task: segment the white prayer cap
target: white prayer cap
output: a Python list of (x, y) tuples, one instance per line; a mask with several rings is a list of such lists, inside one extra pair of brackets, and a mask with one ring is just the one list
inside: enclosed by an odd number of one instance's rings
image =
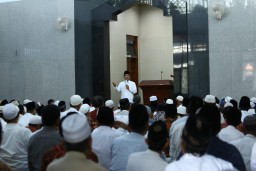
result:
[(157, 101), (157, 97), (155, 96), (150, 96), (150, 101)]
[(36, 125), (42, 124), (42, 120), (40, 116), (36, 115), (34, 115), (30, 120), (30, 122), (28, 123)]
[(113, 100), (108, 100), (105, 102), (105, 106), (111, 108), (115, 107), (114, 106), (114, 104)]
[(226, 102), (224, 106), (224, 108), (229, 107), (233, 107), (233, 104), (229, 102)]
[(171, 99), (167, 99), (166, 102), (166, 104), (173, 104), (173, 100)]
[(225, 101), (226, 103), (231, 101), (229, 100), (232, 100), (232, 97), (228, 96), (225, 98)]
[(181, 106), (177, 108), (177, 113), (182, 115), (186, 115), (187, 114), (186, 109), (186, 107), (185, 106)]
[(55, 106), (59, 106), (58, 105), (60, 101), (58, 100), (57, 99), (54, 103)]
[(19, 106), (19, 102), (15, 100), (15, 101), (10, 102), (16, 106)]
[(72, 106), (79, 106), (77, 105), (82, 104), (83, 98), (82, 100), (81, 96), (77, 95), (73, 95), (72, 97), (71, 95), (70, 102)]
[(211, 95), (206, 95), (205, 99), (203, 100), (207, 103), (212, 103), (212, 104), (216, 103), (216, 101), (215, 96)]
[(77, 143), (81, 142), (89, 137), (91, 133), (91, 129), (88, 122), (86, 117), (82, 115), (76, 114), (72, 114), (74, 115), (66, 116), (68, 117), (64, 119), (61, 125), (62, 129), (63, 137), (66, 142), (71, 143)]
[(250, 100), (251, 102), (256, 103), (256, 97), (252, 97)]
[(79, 112), (84, 113), (82, 114), (87, 114), (90, 110), (90, 106), (88, 104), (85, 104), (81, 105), (81, 106), (79, 110)]
[(254, 108), (255, 107), (255, 103), (251, 102), (250, 103), (251, 108)]
[(19, 112), (19, 108), (13, 104), (11, 102), (10, 104), (6, 104), (3, 108), (3, 115), (6, 120), (11, 120), (17, 117), (17, 116)]
[(177, 100), (182, 102), (184, 98), (182, 97), (184, 96), (180, 96), (180, 95), (176, 97), (176, 101)]
[(26, 104), (33, 101), (30, 100), (28, 99), (25, 99), (23, 103), (24, 106)]

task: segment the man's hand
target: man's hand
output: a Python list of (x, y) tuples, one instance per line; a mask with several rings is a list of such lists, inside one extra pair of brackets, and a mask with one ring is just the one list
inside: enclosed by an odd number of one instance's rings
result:
[(130, 85), (126, 84), (126, 89), (129, 90), (129, 86)]
[(112, 82), (112, 83), (115, 88), (117, 84), (114, 82)]

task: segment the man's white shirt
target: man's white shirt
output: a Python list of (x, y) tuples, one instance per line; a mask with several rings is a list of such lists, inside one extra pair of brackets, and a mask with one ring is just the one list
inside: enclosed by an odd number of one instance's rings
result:
[[(137, 93), (137, 88), (135, 82), (128, 80), (130, 81), (125, 80), (125, 81), (120, 82), (118, 86), (115, 87), (116, 91), (121, 92), (121, 99), (128, 98), (129, 102), (132, 103), (133, 101), (134, 94)], [(129, 91), (126, 87), (127, 84), (129, 87)]]

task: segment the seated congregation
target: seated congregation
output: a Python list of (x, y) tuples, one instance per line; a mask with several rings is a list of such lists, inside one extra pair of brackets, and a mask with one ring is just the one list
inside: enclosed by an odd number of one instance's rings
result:
[(143, 105), (139, 95), (135, 95), (132, 103), (126, 98), (120, 99), (116, 109), (114, 100), (105, 100), (100, 96), (82, 98), (78, 95), (72, 95), (69, 102), (70, 106), (67, 110), (66, 102), (50, 99), (46, 105), (27, 99), (22, 104), (15, 100), (2, 100), (0, 106), (0, 171), (103, 171), (207, 171), (256, 171), (256, 97), (242, 96), (239, 102), (228, 96), (220, 100), (211, 94), (203, 98), (192, 96), (188, 99), (178, 95), (175, 99), (166, 99), (160, 102), (155, 95), (150, 97), (150, 105)]

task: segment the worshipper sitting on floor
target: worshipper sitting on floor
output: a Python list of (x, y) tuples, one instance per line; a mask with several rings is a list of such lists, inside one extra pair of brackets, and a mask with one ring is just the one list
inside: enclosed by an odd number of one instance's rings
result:
[(40, 171), (43, 154), (51, 148), (61, 143), (62, 139), (57, 131), (58, 125), (60, 118), (60, 112), (57, 106), (53, 105), (47, 105), (42, 111), (42, 122), (43, 128), (38, 131), (32, 134), (32, 135), (29, 140), (28, 151), (28, 160), (29, 170), (32, 171)]
[(147, 139), (145, 140), (148, 145), (148, 150), (144, 152), (140, 152), (131, 154), (128, 159), (127, 170), (125, 171), (164, 171), (164, 170), (167, 165), (166, 161), (164, 161), (161, 157), (162, 151), (164, 150), (167, 140), (168, 136), (168, 132), (165, 123), (162, 121), (155, 121), (149, 128)]
[(36, 108), (37, 115), (40, 116), (42, 115), (42, 110), (45, 106), (44, 105), (40, 105), (40, 106)]
[(30, 102), (25, 105), (27, 110), (27, 112), (19, 119), (18, 124), (24, 127), (27, 127), (31, 118), (36, 114), (36, 103), (34, 102)]
[(66, 110), (66, 105), (65, 101), (61, 101), (58, 103), (58, 107), (61, 113), (65, 112)]
[(248, 111), (249, 116), (250, 115), (255, 114), (255, 104), (252, 102), (250, 102), (250, 105), (251, 107)]
[(178, 118), (183, 117), (187, 115), (186, 107), (184, 106), (182, 106), (177, 109)]
[(170, 159), (171, 161), (175, 161), (180, 153), (181, 152), (180, 145), (180, 141), (183, 129), (185, 125), (187, 119), (189, 115), (194, 116), (198, 109), (202, 107), (203, 105), (203, 101), (200, 97), (192, 96), (190, 100), (189, 104), (186, 109), (187, 109), (187, 113), (188, 115), (178, 119), (172, 123), (169, 133), (169, 139), (170, 143), (169, 144), (170, 148), (169, 153)]
[(94, 109), (95, 111), (95, 107), (92, 106), (91, 99), (89, 97), (85, 97), (83, 101), (83, 104), (88, 104), (90, 107), (90, 111), (91, 113)]
[(236, 147), (238, 149), (242, 156), (246, 167), (246, 171), (251, 171), (250, 163), (252, 150), (254, 143), (255, 145), (256, 139), (255, 140), (256, 132), (256, 115), (250, 115), (246, 117), (245, 118), (243, 122), (243, 123), (246, 135), (241, 138), (231, 142), (230, 143)]
[(128, 125), (128, 118), (130, 107), (130, 103), (128, 99), (126, 98), (122, 99), (120, 99), (119, 102), (121, 111), (115, 114), (114, 119), (115, 117), (115, 121), (119, 121), (124, 123), (124, 124)]
[[(50, 149), (45, 153), (44, 154), (42, 160), (41, 167), (41, 171), (46, 171), (47, 166), (55, 159), (57, 159), (63, 157), (65, 155), (66, 151), (64, 144), (64, 143), (63, 139), (62, 142), (59, 144), (55, 146)], [(88, 151), (87, 155), (86, 153), (87, 158), (97, 163), (98, 162), (98, 158), (97, 158), (96, 154), (91, 151)], [(71, 112), (66, 115), (67, 116), (74, 114), (77, 114), (77, 112)], [(60, 122), (59, 125), (59, 130), (61, 127), (62, 120), (66, 119), (63, 117)], [(63, 138), (61, 134), (59, 135)]]
[(216, 105), (216, 100), (215, 96), (211, 95), (206, 95), (204, 99), (204, 105)]
[(5, 99), (1, 101), (0, 106), (5, 106), (7, 103), (8, 105), (8, 103), (7, 99)]
[(245, 165), (243, 161), (243, 159), (239, 151), (232, 145), (228, 143), (223, 141), (217, 137), (218, 132), (219, 133), (221, 126), (221, 120), (220, 113), (219, 109), (215, 106), (213, 105), (209, 106), (205, 105), (205, 107), (204, 105), (196, 116), (197, 117), (201, 120), (209, 125), (211, 129), (211, 137), (207, 150), (207, 154), (212, 155), (218, 158), (220, 158), (231, 163), (234, 167), (240, 171), (245, 171)]
[(17, 100), (13, 99), (8, 103), (11, 103), (17, 106), (18, 107), (19, 106), (19, 102)]
[(78, 112), (82, 104), (83, 98), (82, 100), (81, 96), (77, 95), (72, 95), (70, 99), (70, 108), (64, 112), (62, 112), (60, 118), (62, 118), (67, 115), (67, 113), (73, 112), (77, 112), (79, 114), (84, 116), (85, 115), (80, 112)]
[(141, 103), (141, 99), (140, 95), (135, 95), (133, 99), (133, 104), (140, 104)]
[(133, 104), (132, 102), (131, 107), (134, 105), (141, 104), (141, 99), (140, 95), (134, 95), (133, 100)]
[(49, 105), (53, 105), (55, 101), (56, 100), (50, 99), (49, 99), (47, 104)]
[[(156, 121), (160, 120), (165, 121), (165, 104), (164, 103), (160, 103), (157, 107), (157, 108), (153, 116), (153, 120)], [(166, 101), (170, 100), (172, 99), (169, 99)]]
[(176, 107), (179, 108), (177, 107), (182, 106), (183, 98), (184, 100), (183, 96), (180, 95), (176, 97)]
[(98, 123), (99, 126), (95, 129), (93, 131), (91, 135), (92, 137), (92, 149), (94, 153), (98, 156), (99, 164), (108, 170), (110, 170), (111, 160), (111, 146), (114, 139), (118, 137), (116, 133), (112, 128), (114, 124), (114, 119), (113, 110), (108, 107), (100, 107), (98, 111), (97, 119)]
[(86, 116), (87, 116), (90, 110), (90, 106), (87, 104), (82, 104), (79, 110), (79, 112), (80, 112)]
[(28, 140), (31, 134), (30, 130), (21, 126), (17, 124), (19, 116), (19, 108), (13, 104), (6, 104), (3, 109), (3, 114), (4, 118), (7, 123), (7, 124), (3, 129), (3, 133), (2, 142), (0, 146), (0, 161), (2, 161), (7, 164), (10, 168), (16, 171), (27, 171), (28, 169), (27, 156), (27, 152)]
[(149, 106), (145, 106), (147, 110), (147, 112), (149, 116), (149, 125), (150, 125), (154, 122), (153, 118), (153, 114), (150, 107)]
[(234, 107), (225, 107), (223, 110), (223, 114), (225, 119), (228, 126), (224, 128), (221, 129), (218, 135), (219, 138), (224, 141), (229, 143), (229, 142), (240, 139), (241, 138), (245, 135), (237, 129), (236, 128), (241, 122), (241, 111), (238, 109)]
[(250, 101), (249, 97), (245, 96), (242, 96), (239, 103), (239, 108), (241, 111), (242, 115), (241, 120), (242, 123), (244, 119), (244, 118), (249, 115), (248, 111), (250, 108)]
[(253, 146), (251, 154), (250, 167), (251, 165), (251, 171), (256, 171), (256, 142)]
[(236, 100), (232, 99), (231, 98), (230, 103), (234, 106), (232, 107), (238, 108), (238, 102)]
[(165, 121), (167, 128), (169, 134), (169, 130), (173, 122), (177, 120), (179, 117), (177, 111), (178, 111), (175, 105), (176, 104), (166, 104), (165, 107)]
[(119, 137), (114, 140), (112, 144), (111, 151), (112, 157), (110, 170), (113, 171), (125, 171), (127, 166), (128, 158), (132, 153), (145, 151), (148, 149), (144, 136), (146, 133), (148, 129), (148, 125), (149, 117), (145, 106), (141, 104), (139, 104), (132, 107), (129, 113), (129, 122), (128, 126), (130, 127), (130, 133)]
[(92, 130), (95, 130), (93, 129), (97, 128), (98, 124), (97, 121), (97, 117), (98, 109), (102, 106), (104, 106), (104, 100), (102, 96), (95, 96), (94, 98), (93, 96), (92, 102), (92, 106), (96, 109), (88, 113), (87, 117)]
[(2, 127), (3, 129), (6, 125), (7, 124), (4, 119), (3, 114), (3, 106), (0, 106), (0, 122), (2, 125)]
[[(1, 156), (0, 158), (0, 171), (12, 171), (6, 164), (1, 161)], [(0, 121), (0, 144), (1, 146), (2, 136), (2, 125)]]
[(86, 117), (83, 116), (78, 114), (69, 114), (71, 115), (67, 115), (61, 120), (60, 125), (60, 133), (63, 137), (66, 150), (67, 151), (64, 156), (60, 158), (55, 160), (47, 166), (47, 171), (89, 171), (87, 170), (94, 171), (103, 171), (107, 170), (105, 169), (99, 165), (92, 161), (87, 159), (86, 154), (90, 153), (91, 151), (92, 138), (91, 137), (91, 129)]
[(157, 96), (150, 96), (149, 100), (150, 102), (150, 106), (148, 107), (150, 107), (153, 114), (155, 114), (153, 113), (157, 110), (158, 102)]
[(107, 100), (105, 103), (105, 107), (107, 107), (113, 110), (114, 112), (114, 101), (112, 100)]
[[(168, 131), (168, 135), (169, 135), (169, 131), (172, 124), (174, 122), (179, 118), (177, 111), (176, 105), (174, 104), (166, 104), (165, 109), (165, 118), (166, 116), (165, 123)], [(168, 136), (168, 141), (166, 145), (166, 148), (164, 150), (166, 157), (169, 157), (169, 148), (170, 150), (169, 142), (169, 138)]]
[(231, 163), (228, 162), (210, 155), (206, 154), (207, 147), (209, 143), (211, 134), (210, 133), (210, 128), (208, 124), (192, 116), (188, 118), (182, 134), (181, 143), (181, 147), (183, 155), (178, 161), (175, 161), (171, 163), (166, 167), (165, 171), (177, 171), (175, 170), (184, 171), (204, 171), (208, 170), (215, 171), (231, 171), (235, 170)]
[(30, 119), (29, 124), (27, 127), (32, 133), (37, 131), (37, 130), (41, 129), (42, 125), (42, 123), (41, 116), (36, 115), (34, 116)]
[(25, 110), (23, 105), (20, 104), (18, 107), (19, 109), (19, 113), (20, 117), (24, 115), (25, 114)]

